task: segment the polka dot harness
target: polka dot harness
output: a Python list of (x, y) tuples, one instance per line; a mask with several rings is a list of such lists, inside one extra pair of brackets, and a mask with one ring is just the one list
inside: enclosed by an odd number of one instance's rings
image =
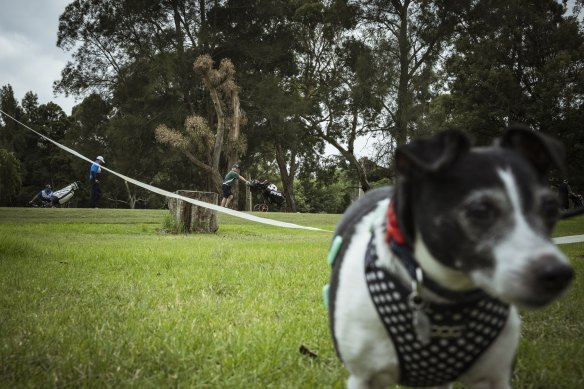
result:
[[(369, 291), (379, 316), (392, 340), (400, 363), (400, 384), (414, 387), (437, 386), (452, 382), (462, 375), (490, 345), (499, 334), (506, 322), (509, 311), (509, 306), (483, 292), (473, 294), (471, 300), (449, 304), (440, 304), (423, 301), (419, 294), (422, 282), (413, 282), (411, 287), (406, 286), (400, 278), (376, 264), (377, 258), (373, 235), (369, 243), (365, 259), (365, 273)], [(418, 266), (418, 278), (421, 278), (421, 270)]]

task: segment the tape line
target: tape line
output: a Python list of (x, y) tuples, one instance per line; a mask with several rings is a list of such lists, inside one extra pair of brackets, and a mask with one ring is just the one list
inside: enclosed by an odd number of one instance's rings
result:
[[(244, 219), (269, 225), (287, 228), (311, 230), (314, 231), (333, 232), (332, 231), (311, 227), (304, 226), (260, 217), (233, 210), (209, 203), (203, 202), (173, 193), (139, 181), (116, 172), (102, 165), (101, 168), (125, 180), (145, 189), (164, 196), (179, 199), (188, 202), (192, 204), (210, 209)], [(84, 156), (76, 151), (53, 140), (24, 124), (0, 109), (0, 112), (19, 124), (62, 149), (92, 164), (94, 161)], [(566, 244), (584, 242), (584, 235), (578, 235), (574, 236), (570, 236), (554, 238), (554, 243), (559, 245)]]
[(578, 243), (584, 242), (584, 235), (575, 235), (571, 236), (567, 236), (555, 238), (553, 238), (553, 242), (557, 245), (567, 244)]
[[(112, 170), (102, 165), (101, 169), (109, 172), (135, 185), (164, 196), (179, 199), (198, 206), (210, 209), (236, 217), (256, 222), (279, 227), (297, 229), (301, 229), (315, 231), (332, 232), (332, 231), (285, 222), (275, 220), (261, 217), (234, 210), (217, 205), (193, 199), (170, 192), (139, 181)], [(69, 153), (89, 162), (89, 163), (95, 162), (74, 150), (57, 142), (38, 132), (26, 125), (0, 109), (0, 112), (24, 127)]]

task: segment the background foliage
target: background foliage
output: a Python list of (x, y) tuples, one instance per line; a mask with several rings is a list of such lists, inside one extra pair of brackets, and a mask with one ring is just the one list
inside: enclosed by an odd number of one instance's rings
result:
[[(450, 126), (459, 126), (481, 144), (490, 143), (508, 124), (523, 123), (564, 140), (567, 150), (567, 176), (576, 192), (584, 190), (584, 71), (584, 32), (581, 10), (583, 1), (469, 0), (451, 2), (440, 0), (353, 1), (349, 0), (200, 0), (196, 1), (72, 0), (60, 17), (57, 45), (73, 55), (54, 86), (55, 92), (74, 95), (81, 99), (69, 117), (57, 104), (39, 102), (33, 90), (18, 98), (8, 84), (0, 89), (0, 108), (40, 132), (92, 158), (104, 154), (109, 168), (165, 189), (216, 190), (217, 178), (192, 162), (205, 159), (212, 144), (206, 148), (195, 145), (185, 154), (156, 139), (155, 129), (161, 126), (186, 132), (185, 120), (193, 115), (204, 119), (212, 133), (217, 130), (218, 116), (205, 83), (192, 64), (202, 55), (209, 55), (217, 69), (222, 60), (231, 60), (241, 103), (242, 135), (248, 147), (241, 157), (244, 177), (270, 179), (284, 191), (290, 211), (321, 212), (342, 212), (359, 186), (364, 190), (392, 181), (391, 162), (396, 145)], [(24, 205), (46, 183), (58, 188), (78, 180), (87, 184), (88, 163), (76, 160), (2, 115), (0, 119), (0, 148), (17, 158), (21, 186), (7, 178), (0, 186), (15, 188), (13, 193), (0, 196), (0, 205)], [(104, 206), (154, 208), (165, 206), (161, 199), (104, 174)], [(229, 169), (229, 145), (224, 146), (217, 169), (222, 175)], [(357, 156), (356, 149), (364, 139), (370, 144), (368, 159)], [(87, 185), (75, 197), (79, 207), (88, 204)], [(338, 151), (338, 157), (331, 157), (324, 147)], [(227, 94), (220, 101), (230, 107)]]

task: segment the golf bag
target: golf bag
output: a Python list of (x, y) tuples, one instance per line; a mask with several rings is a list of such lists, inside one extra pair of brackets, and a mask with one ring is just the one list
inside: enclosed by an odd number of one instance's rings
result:
[(61, 189), (53, 192), (51, 197), (51, 201), (53, 205), (62, 205), (68, 202), (73, 196), (76, 190), (78, 190), (80, 185), (78, 181), (76, 181)]
[[(264, 204), (273, 206), (279, 209), (285, 204), (285, 199), (282, 193), (276, 189), (275, 185), (266, 180), (262, 182), (256, 179), (255, 179), (250, 182), (250, 191), (255, 194), (256, 194), (259, 199), (264, 201)], [(264, 210), (268, 210), (267, 208)]]
[(571, 200), (574, 207), (575, 208), (581, 207), (584, 206), (584, 196), (583, 196), (580, 194), (570, 193), (569, 195), (569, 199)]

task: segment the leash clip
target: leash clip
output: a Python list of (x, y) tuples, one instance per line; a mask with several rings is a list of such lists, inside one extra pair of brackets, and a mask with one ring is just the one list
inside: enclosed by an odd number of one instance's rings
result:
[(421, 268), (416, 266), (415, 271), (415, 278), (412, 278), (412, 294), (417, 294), (415, 295), (421, 296), (421, 291), (423, 283), (423, 273)]

